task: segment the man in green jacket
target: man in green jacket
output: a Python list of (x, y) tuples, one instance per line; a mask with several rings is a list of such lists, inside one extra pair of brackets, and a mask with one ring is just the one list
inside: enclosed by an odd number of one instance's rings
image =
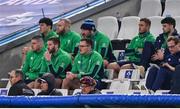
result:
[(70, 55), (66, 52), (59, 48), (60, 47), (60, 43), (59, 38), (55, 37), (50, 37), (52, 38), (49, 38), (47, 43), (48, 49), (45, 53), (44, 56), (43, 63), (42, 61), (42, 66), (40, 72), (41, 75), (48, 72), (53, 73), (56, 79), (56, 88), (60, 88), (62, 83), (62, 81), (66, 76), (66, 72), (71, 70), (71, 64), (72, 64)]
[(57, 33), (59, 36), (59, 38), (61, 42), (61, 49), (67, 52), (73, 56), (75, 57), (75, 56), (78, 52), (78, 46), (81, 38), (80, 34), (79, 34), (74, 31), (70, 30), (71, 22), (69, 19), (62, 19), (57, 23), (57, 27), (56, 29)]
[[(47, 48), (47, 42), (49, 38), (54, 37), (58, 37), (58, 35), (52, 30), (53, 24), (52, 20), (49, 18), (43, 17), (45, 18), (42, 18), (39, 20), (40, 32), (44, 42), (44, 47)], [(22, 51), (22, 64), (26, 56), (26, 53), (32, 48), (28, 47), (24, 47)]]
[(41, 37), (42, 36), (36, 36), (32, 38), (31, 41), (31, 48), (33, 48), (29, 51), (27, 53), (25, 60), (23, 64), (22, 71), (24, 74), (25, 78), (25, 82), (30, 88), (34, 88), (34, 80), (38, 78), (39, 78), (39, 74), (40, 70), (42, 64), (41, 64), (43, 57), (43, 53), (44, 55), (45, 50), (43, 46), (43, 41)]
[(106, 35), (103, 33), (97, 30), (96, 29), (94, 21), (91, 19), (87, 19), (82, 23), (81, 28), (81, 34), (83, 38), (88, 38), (92, 40), (93, 42), (93, 50), (98, 51), (96, 52), (100, 53), (104, 60), (104, 64), (106, 68), (107, 67), (109, 63), (116, 61), (116, 59), (113, 53), (113, 50), (111, 42), (107, 35)]
[[(113, 69), (118, 73), (121, 70), (119, 69), (123, 67), (127, 68), (131, 68), (135, 66), (132, 65), (137, 64), (135, 65), (139, 65), (141, 66), (140, 60), (141, 58), (142, 51), (144, 47), (144, 43), (147, 41), (153, 43), (155, 40), (154, 36), (149, 32), (150, 27), (151, 23), (151, 21), (150, 20), (146, 18), (142, 18), (141, 20), (140, 18), (139, 27), (139, 34), (132, 39), (130, 43), (126, 49), (126, 61), (120, 61), (112, 63), (108, 66), (108, 68)], [(131, 63), (135, 63), (133, 64)]]
[(39, 20), (40, 32), (44, 42), (45, 48), (47, 48), (47, 42), (49, 38), (54, 37), (58, 37), (58, 35), (56, 34), (57, 33), (52, 30), (53, 24), (52, 20), (49, 18), (43, 17), (45, 18), (42, 18)]
[(85, 76), (89, 76), (99, 81), (100, 84), (100, 80), (104, 77), (104, 69), (102, 56), (97, 52), (93, 50), (92, 51), (92, 47), (93, 43), (91, 39), (81, 39), (79, 46), (80, 51), (75, 58), (73, 66), (71, 72), (67, 72), (66, 77), (67, 78), (63, 80), (63, 83), (62, 88), (65, 89), (75, 89), (80, 88), (80, 79)]

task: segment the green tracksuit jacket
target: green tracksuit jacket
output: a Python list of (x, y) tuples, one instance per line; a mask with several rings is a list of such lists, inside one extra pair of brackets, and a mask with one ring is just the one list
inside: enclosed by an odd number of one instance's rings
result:
[(58, 37), (58, 35), (56, 33), (56, 31), (55, 33), (52, 29), (50, 32), (49, 31), (45, 37), (42, 33), (41, 35), (43, 39), (45, 48), (47, 48), (47, 42), (49, 38), (54, 37)]
[(76, 51), (74, 51), (76, 46), (77, 47), (78, 47), (81, 37), (78, 33), (75, 32), (70, 30), (70, 31), (67, 32), (63, 34), (60, 34), (59, 37), (61, 42), (61, 46), (60, 46), (62, 50), (63, 50), (69, 53), (73, 53)]
[(95, 48), (93, 49), (102, 55), (100, 56), (104, 57), (102, 58), (108, 60), (110, 63), (110, 61), (114, 61), (115, 59), (115, 58), (112, 52), (113, 48), (112, 50), (112, 45), (110, 39), (104, 34), (98, 31), (96, 31), (94, 35), (89, 37), (90, 38), (93, 40), (94, 44), (93, 48)]
[(103, 62), (102, 56), (97, 52), (95, 51), (93, 51), (88, 54), (83, 54), (83, 55), (79, 53), (77, 55), (75, 58), (73, 66), (71, 72), (75, 74), (78, 74), (78, 77), (79, 79), (83, 77), (84, 76), (90, 76), (96, 79), (101, 79), (102, 75), (100, 75), (104, 73)]
[(130, 49), (128, 50), (133, 50), (133, 52), (129, 53), (127, 56), (128, 60), (132, 62), (140, 62), (140, 55), (141, 53), (137, 50), (139, 49), (143, 49), (144, 48), (144, 44), (147, 40), (148, 41), (153, 43), (155, 40), (154, 36), (149, 32), (147, 32), (143, 34), (139, 34), (133, 38), (127, 48), (127, 50)]
[(64, 79), (66, 76), (66, 72), (71, 70), (71, 65), (72, 63), (70, 55), (66, 52), (60, 49), (59, 48), (58, 52), (57, 52), (51, 56), (51, 61), (47, 61), (44, 56), (43, 60), (42, 65), (40, 72), (41, 75), (45, 73), (50, 72), (53, 74), (54, 74), (55, 77), (61, 77), (59, 78)]
[(22, 71), (25, 75), (25, 79), (35, 80), (36, 79), (39, 77), (39, 73), (41, 68), (43, 57), (45, 50), (45, 48), (43, 48), (38, 52), (36, 52), (32, 51), (32, 50), (27, 53), (26, 58), (23, 64)]

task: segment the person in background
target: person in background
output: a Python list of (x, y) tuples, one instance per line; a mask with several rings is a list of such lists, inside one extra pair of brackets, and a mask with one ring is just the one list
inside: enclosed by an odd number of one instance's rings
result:
[(40, 92), (36, 95), (55, 95), (62, 96), (62, 93), (56, 90), (55, 87), (55, 78), (53, 74), (49, 73), (45, 73), (42, 77), (38, 79), (39, 84), (40, 82), (40, 88), (41, 92)]
[(15, 69), (17, 70), (12, 70), (9, 74), (9, 78), (11, 85), (10, 90), (9, 88), (8, 96), (14, 96), (23, 95), (30, 96), (34, 96), (35, 94), (32, 89), (29, 88), (26, 84), (25, 82), (24, 84), (23, 78), (23, 74), (21, 70)]
[(56, 30), (56, 31), (59, 36), (60, 42), (61, 40), (61, 46), (60, 44), (61, 49), (67, 52), (73, 56), (74, 58), (78, 52), (78, 46), (81, 38), (80, 34), (79, 34), (74, 31), (73, 31), (70, 29), (71, 25), (71, 21), (68, 19), (59, 19), (61, 20), (57, 23)]
[(60, 48), (60, 43), (59, 38), (55, 37), (52, 37), (48, 39), (47, 45), (47, 49), (48, 49), (45, 53), (43, 58), (42, 65), (40, 72), (40, 76), (41, 75), (48, 72), (52, 73), (55, 76), (56, 80), (56, 86), (54, 87), (59, 88), (60, 88), (63, 80), (66, 76), (66, 72), (71, 70), (72, 64), (71, 56), (66, 52), (61, 49)]
[(41, 68), (43, 57), (45, 50), (45, 48), (43, 46), (43, 41), (41, 37), (37, 35), (38, 36), (33, 37), (31, 40), (31, 50), (28, 51), (27, 55), (22, 67), (22, 71), (25, 77), (25, 83), (29, 86), (27, 87), (34, 88), (35, 82), (34, 82), (38, 77), (39, 79), (39, 73)]
[(103, 56), (103, 61), (105, 68), (109, 65), (109, 63), (116, 61), (116, 59), (113, 53), (113, 50), (111, 42), (109, 38), (103, 33), (97, 30), (94, 22), (92, 19), (86, 19), (82, 24), (80, 28), (81, 28), (81, 32), (82, 38), (88, 38), (92, 40), (93, 42), (93, 48), (92, 46), (93, 50), (94, 50), (101, 54), (102, 58)]

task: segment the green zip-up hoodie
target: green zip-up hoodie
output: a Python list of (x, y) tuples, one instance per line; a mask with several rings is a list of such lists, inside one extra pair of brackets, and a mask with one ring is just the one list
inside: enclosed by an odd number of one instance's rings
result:
[(112, 53), (113, 48), (112, 50), (112, 45), (110, 39), (104, 34), (102, 32), (96, 31), (94, 34), (94, 35), (87, 37), (91, 39), (92, 39), (94, 43), (93, 44), (93, 49), (99, 53), (100, 53), (103, 58), (104, 59), (109, 60), (113, 59), (112, 58), (110, 54), (108, 54), (108, 52), (110, 48)]
[(57, 37), (59, 36), (55, 33), (57, 32), (55, 32), (52, 30), (48, 32), (46, 36), (45, 37), (42, 33), (41, 35), (43, 39), (45, 48), (47, 48), (47, 42), (49, 38), (53, 37)]
[(153, 43), (155, 40), (154, 36), (149, 32), (147, 32), (143, 34), (138, 34), (138, 36), (135, 36), (131, 41), (127, 48), (127, 50), (130, 49), (134, 51), (128, 54), (130, 55), (127, 55), (128, 60), (132, 62), (140, 62), (140, 55), (141, 53), (137, 50), (139, 49), (143, 49), (144, 48), (144, 44), (147, 40), (148, 41)]
[(61, 49), (69, 53), (74, 53), (75, 47), (78, 47), (81, 37), (79, 34), (73, 31), (69, 30), (69, 31), (63, 34), (61, 34), (60, 33), (59, 38), (61, 42), (61, 46), (60, 44)]
[(98, 52), (94, 51), (93, 51), (88, 54), (80, 54), (79, 52), (75, 58), (73, 66), (71, 72), (78, 75), (77, 77), (80, 79), (81, 78), (84, 76), (91, 76), (93, 78), (97, 79), (101, 79), (101, 78), (99, 74), (99, 73), (104, 71), (102, 71), (103, 67), (103, 61), (102, 57)]
[(66, 72), (71, 70), (71, 65), (72, 63), (70, 55), (66, 52), (60, 49), (54, 54), (52, 54), (51, 59), (51, 61), (47, 61), (44, 56), (43, 59), (42, 66), (40, 71), (41, 75), (45, 73), (50, 72), (56, 76), (54, 77), (61, 77), (59, 78), (64, 79), (66, 76)]
[(45, 50), (45, 48), (42, 48), (39, 52), (33, 51), (31, 50), (27, 53), (26, 58), (23, 64), (22, 71), (25, 75), (26, 78), (25, 79), (35, 80), (36, 79), (39, 77), (39, 73), (41, 68), (43, 57)]

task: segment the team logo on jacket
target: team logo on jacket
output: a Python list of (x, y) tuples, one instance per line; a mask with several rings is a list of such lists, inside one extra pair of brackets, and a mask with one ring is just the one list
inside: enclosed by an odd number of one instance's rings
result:
[(168, 58), (168, 61), (171, 61), (171, 58)]
[(33, 57), (29, 58), (32, 60), (33, 60)]
[(78, 61), (78, 64), (82, 63), (80, 62), (82, 61)]

